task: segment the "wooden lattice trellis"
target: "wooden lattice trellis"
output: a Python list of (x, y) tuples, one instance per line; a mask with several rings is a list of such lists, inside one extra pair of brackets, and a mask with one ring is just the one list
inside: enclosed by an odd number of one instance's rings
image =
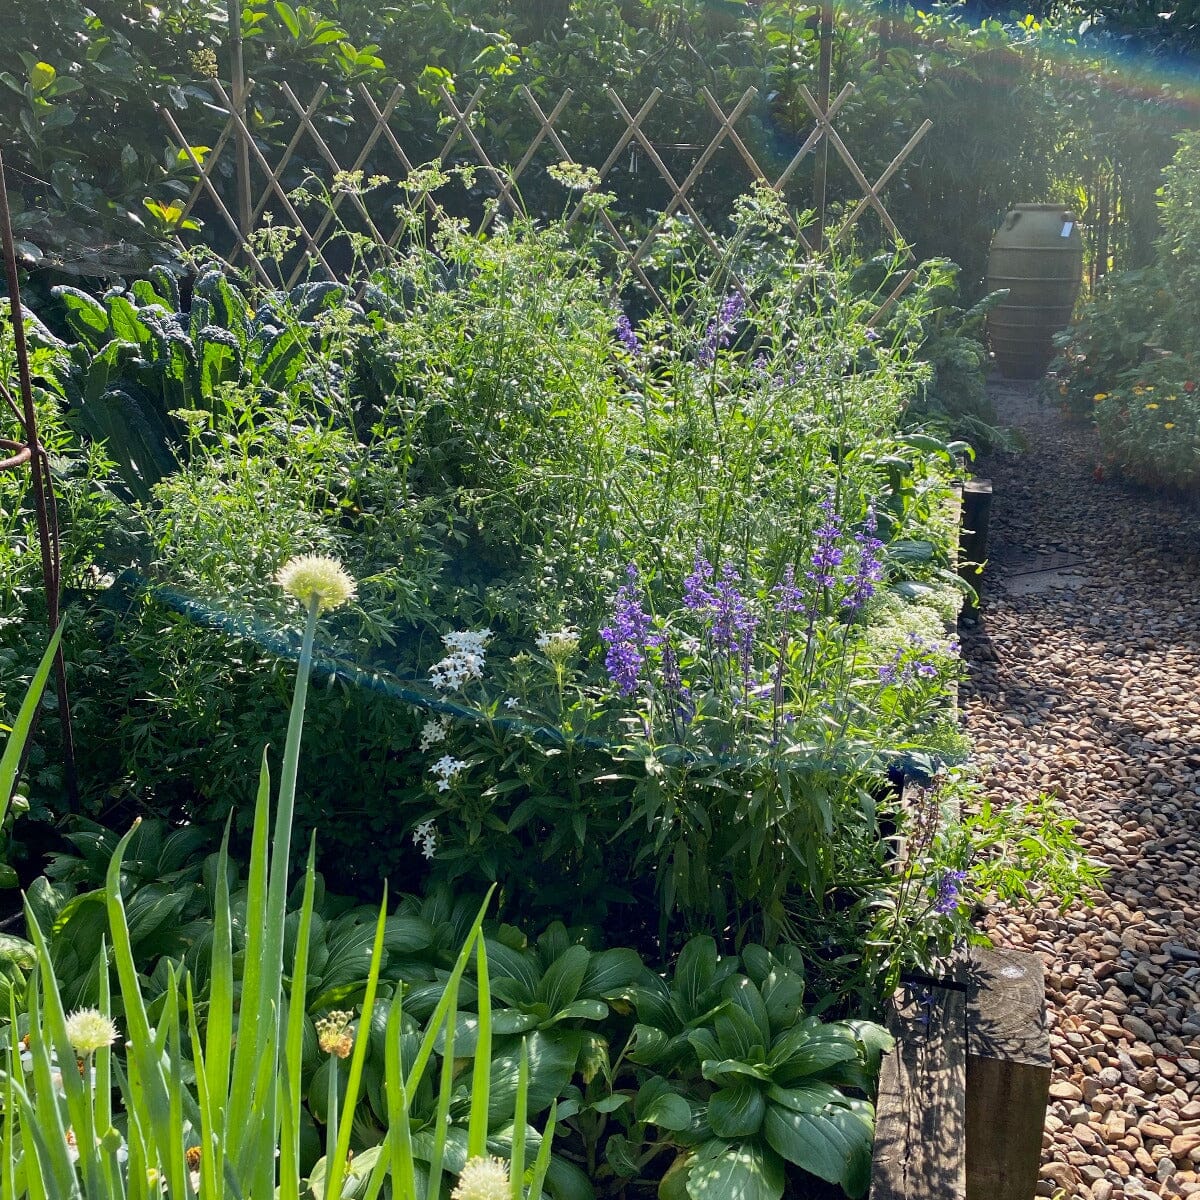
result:
[[(202, 163), (170, 111), (161, 107), (160, 114), (198, 175), (179, 220), (186, 219), (204, 197), (234, 239), (230, 264), (244, 262), (264, 284), (277, 284), (253, 248), (253, 235), (276, 209), (294, 226), (306, 252), (283, 282), (290, 286), (313, 269), (334, 281), (339, 277), (326, 252), (331, 229), (343, 204), (352, 204), (363, 231), (382, 247), (396, 247), (406, 228), (400, 219), (392, 230), (381, 229), (356, 189), (332, 190), (332, 201), (317, 220), (306, 220), (283, 187), (285, 173), (306, 141), (335, 178), (378, 167), (378, 151), (390, 155), (407, 179), (417, 166), (398, 139), (390, 121), (405, 91), (398, 84), (381, 105), (362, 83), (356, 90), (372, 126), (352, 162), (341, 164), (313, 120), (328, 90), (322, 83), (305, 105), (286, 82), (281, 91), (297, 122), (290, 138), (272, 165), (248, 127), (244, 115), (252, 84), (243, 91), (241, 105), (235, 105), (219, 82), (213, 81), (214, 95), (229, 116), (214, 145)], [(666, 206), (641, 241), (631, 245), (604, 208), (598, 213), (627, 267), (658, 303), (662, 299), (642, 265), (673, 216), (685, 214), (697, 235), (716, 253), (718, 239), (688, 196), (722, 147), (731, 145), (754, 180), (781, 194), (803, 161), (824, 142), (842, 160), (862, 196), (823, 244), (837, 246), (869, 208), (874, 210), (886, 229), (897, 238), (901, 236), (880, 194), (933, 124), (926, 119), (874, 183), (867, 178), (835, 127), (835, 117), (855, 89), (849, 84), (825, 107), (803, 85), (798, 89), (815, 125), (777, 178), (770, 180), (736, 128), (758, 94), (753, 86), (726, 112), (706, 87), (699, 91), (717, 126), (688, 172), (680, 179), (668, 166), (645, 126), (664, 93), (657, 87), (635, 112), (610, 87), (605, 93), (625, 128), (596, 171), (601, 186), (624, 155), (634, 149), (650, 162), (670, 193)], [(481, 85), (462, 104), (443, 87), (441, 97), (450, 128), (433, 161), (444, 167), (462, 147), (491, 184), (495, 196), (475, 225), (484, 232), (499, 212), (517, 212), (516, 186), (546, 142), (562, 162), (582, 166), (564, 143), (557, 125), (574, 96), (568, 88), (548, 113), (524, 84), (519, 90), (538, 128), (519, 161), (510, 169), (498, 166), (479, 137), (473, 121), (486, 92)], [(259, 195), (253, 206), (244, 198), (240, 221), (217, 187), (217, 168), (227, 155), (238, 152), (242, 198)], [(875, 316), (881, 316), (910, 285), (916, 273), (910, 269)], [(790, 231), (808, 251), (818, 250), (789, 210)], [(566, 216), (570, 227), (586, 209), (585, 197)], [(745, 291), (742, 281), (732, 277), (731, 286)]]

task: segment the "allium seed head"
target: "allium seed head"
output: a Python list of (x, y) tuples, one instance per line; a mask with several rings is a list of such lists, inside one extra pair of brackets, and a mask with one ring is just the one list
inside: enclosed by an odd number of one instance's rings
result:
[(347, 1058), (353, 1050), (354, 1040), (353, 1033), (350, 1027), (355, 1014), (347, 1011), (333, 1010), (315, 1022), (315, 1026), (320, 1051), (343, 1059)]
[(291, 558), (277, 574), (276, 581), (280, 587), (307, 607), (315, 597), (318, 602), (318, 613), (342, 606), (356, 597), (356, 584), (337, 559), (318, 555), (305, 555)]

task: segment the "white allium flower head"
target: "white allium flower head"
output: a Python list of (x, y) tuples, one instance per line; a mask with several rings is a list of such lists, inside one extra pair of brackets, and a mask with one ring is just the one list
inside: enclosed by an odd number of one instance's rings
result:
[(276, 575), (276, 582), (280, 587), (307, 607), (315, 597), (318, 601), (318, 613), (342, 606), (356, 597), (356, 583), (336, 558), (317, 555), (305, 555), (291, 558)]
[(77, 1054), (87, 1056), (102, 1048), (109, 1046), (116, 1040), (118, 1033), (115, 1023), (108, 1017), (95, 1008), (84, 1008), (71, 1013), (66, 1019), (66, 1031), (68, 1039)]
[(451, 1200), (509, 1200), (511, 1193), (507, 1163), (500, 1159), (492, 1157), (476, 1157), (467, 1161), (459, 1177), (458, 1183), (451, 1195)]

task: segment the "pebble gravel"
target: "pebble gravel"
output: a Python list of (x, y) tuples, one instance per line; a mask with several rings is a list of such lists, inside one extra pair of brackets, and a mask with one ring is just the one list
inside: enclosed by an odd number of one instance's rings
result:
[(1200, 505), (1130, 487), (1097, 466), (1099, 456), (1092, 431), (1035, 401), (1033, 386), (996, 383), (993, 389), (1001, 420), (1028, 441), (1023, 454), (995, 453), (975, 466), (995, 486), (981, 616), (962, 638), (970, 675), (961, 696), (965, 722), (982, 762), (984, 787), (997, 801), (1052, 792), (1078, 818), (1087, 852), (1109, 869), (1093, 907), (1006, 909), (989, 917), (996, 943), (1039, 953), (1045, 966), (1053, 1072), (1037, 1195), (1088, 1200), (1200, 1196)]

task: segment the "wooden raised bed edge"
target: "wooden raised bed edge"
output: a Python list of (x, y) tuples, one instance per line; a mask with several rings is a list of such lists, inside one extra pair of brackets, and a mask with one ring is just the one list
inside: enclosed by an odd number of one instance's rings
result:
[(1032, 1200), (1037, 1184), (1051, 1067), (1042, 964), (1036, 955), (1009, 950), (972, 947), (957, 958), (946, 980), (904, 983), (895, 994), (887, 1025), (896, 1038), (896, 1048), (884, 1058), (879, 1088), (870, 1200)]

